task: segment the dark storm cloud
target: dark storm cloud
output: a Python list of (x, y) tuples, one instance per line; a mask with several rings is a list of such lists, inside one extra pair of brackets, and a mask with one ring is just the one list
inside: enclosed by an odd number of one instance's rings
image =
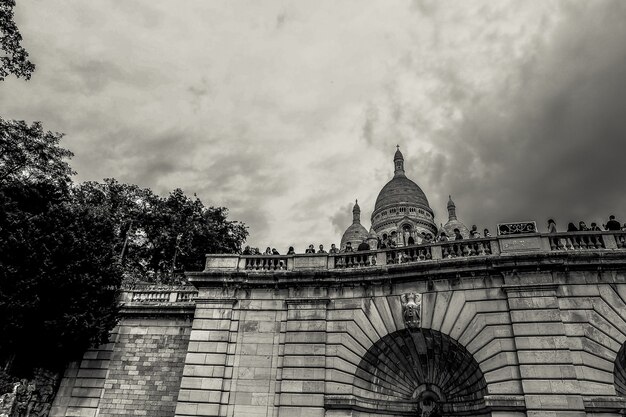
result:
[(338, 239), (351, 222), (352, 201), (358, 197), (366, 229), (378, 190), (393, 176), (392, 156), (398, 143), (405, 156), (407, 173), (423, 188), (440, 222), (445, 220), (446, 196), (452, 192), (464, 221), (494, 224), (497, 220), (551, 216), (597, 216), (622, 203), (609, 189), (619, 187), (623, 97), (622, 3), (603, 0), (579, 4), (563, 0), (520, 2), (516, 0), (423, 1), (267, 2), (213, 2), (190, 0), (175, 8), (166, 0), (140, 0), (133, 3), (23, 0), (15, 12), (26, 46), (39, 67), (31, 81), (7, 80), (0, 89), (0, 113), (6, 118), (41, 120), (46, 128), (67, 133), (63, 144), (76, 154), (72, 162), (80, 181), (114, 177), (165, 193), (178, 186), (209, 204), (230, 207), (231, 217), (250, 224), (250, 244), (303, 247), (312, 242), (326, 243)]
[(626, 176), (622, 174), (626, 152), (626, 49), (626, 3), (606, 2), (566, 3), (565, 16), (553, 39), (537, 43), (534, 56), (522, 63), (502, 88), (482, 97), (477, 97), (472, 107), (464, 108), (463, 120), (440, 133), (428, 172), (432, 180), (441, 177), (441, 183), (455, 196), (461, 219), (467, 222), (491, 225), (498, 221), (537, 219), (542, 226), (548, 217), (555, 217), (562, 228), (570, 221), (603, 221), (611, 212), (626, 220)]

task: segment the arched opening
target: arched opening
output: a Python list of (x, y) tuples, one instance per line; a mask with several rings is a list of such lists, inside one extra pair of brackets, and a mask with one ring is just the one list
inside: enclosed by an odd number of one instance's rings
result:
[(444, 334), (434, 330), (424, 329), (413, 330), (403, 329), (390, 334), (382, 338), (372, 346), (362, 358), (355, 374), (354, 385), (355, 402), (361, 410), (377, 414), (399, 416), (491, 416), (490, 410), (485, 406), (484, 397), (487, 392), (487, 384), (477, 362), (465, 348), (455, 340)]
[(626, 343), (622, 345), (618, 353), (614, 363), (614, 384), (616, 392), (618, 396), (626, 397)]

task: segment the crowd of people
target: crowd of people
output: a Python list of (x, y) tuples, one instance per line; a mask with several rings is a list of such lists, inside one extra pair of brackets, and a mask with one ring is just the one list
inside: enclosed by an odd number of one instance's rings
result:
[[(622, 224), (616, 220), (615, 215), (610, 215), (608, 221), (600, 227), (593, 221), (588, 227), (585, 221), (580, 221), (577, 225), (569, 221), (566, 232), (591, 231), (626, 231), (626, 223)], [(464, 238), (460, 230), (456, 227), (450, 237), (446, 232), (442, 231), (436, 236), (426, 232), (422, 232), (414, 237), (411, 237), (410, 244), (416, 245), (440, 242), (463, 240)], [(334, 243), (327, 252), (324, 247), (321, 243), (316, 251), (314, 244), (310, 244), (304, 254), (332, 254), (367, 251), (371, 249), (370, 245), (364, 241), (357, 248), (352, 247), (351, 242), (347, 242), (345, 248), (340, 250)], [(242, 252), (243, 255), (282, 255), (276, 248), (267, 247), (265, 251), (261, 252), (258, 248), (246, 246)], [(469, 232), (469, 239), (487, 238), (492, 236), (486, 227), (481, 233), (476, 225), (473, 225)], [(378, 237), (378, 242), (377, 249), (395, 248), (397, 245), (392, 236), (386, 236), (385, 239)], [(558, 231), (555, 220), (549, 218), (547, 227), (549, 233), (557, 233)], [(285, 255), (295, 255), (296, 253), (293, 246), (290, 246)]]
[[(593, 222), (588, 226), (584, 221), (579, 221), (579, 222), (577, 227), (573, 222), (569, 222), (567, 226), (567, 232), (590, 231), (626, 231), (626, 223), (622, 224), (618, 221), (614, 215), (610, 215), (608, 221), (600, 228), (597, 223)], [(548, 233), (558, 233), (556, 223), (553, 219), (549, 219), (547, 227), (548, 229)]]

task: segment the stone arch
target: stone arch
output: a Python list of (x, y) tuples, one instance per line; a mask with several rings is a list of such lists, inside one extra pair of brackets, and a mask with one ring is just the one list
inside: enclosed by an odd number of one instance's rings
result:
[[(487, 393), (487, 383), (477, 362), (464, 346), (444, 333), (429, 329), (401, 329), (383, 337), (370, 347), (359, 363), (354, 378), (354, 393), (356, 408), (367, 412), (385, 415), (438, 416), (491, 416), (485, 404), (484, 397)], [(428, 409), (436, 407), (437, 413), (428, 414)]]
[(626, 343), (622, 345), (622, 346), (618, 352), (614, 364), (614, 384), (616, 392), (618, 396), (626, 397)]

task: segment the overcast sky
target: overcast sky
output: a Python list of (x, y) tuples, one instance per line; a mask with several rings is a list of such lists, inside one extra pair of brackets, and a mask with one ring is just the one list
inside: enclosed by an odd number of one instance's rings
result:
[(250, 227), (249, 245), (275, 247), (283, 253), (289, 244), (301, 250), (310, 243), (338, 243), (351, 218), (351, 205), (357, 197), (362, 210), (362, 224), (368, 229), (376, 195), (393, 174), (392, 158), (397, 143), (405, 155), (407, 175), (423, 188), (439, 223), (445, 223), (447, 194), (453, 194), (460, 220), (492, 229), (501, 221), (536, 220), (543, 231), (546, 218), (554, 216), (560, 229), (570, 221), (603, 222), (611, 212), (626, 221), (626, 0), (553, 1), (407, 1), (264, 1), (151, 0), (117, 1), (19, 0), (15, 16), (36, 69), (31, 82), (10, 78), (0, 85), (0, 115), (5, 118), (43, 121), (45, 129), (66, 133), (63, 145), (76, 153), (72, 163), (79, 181), (112, 177), (165, 193), (176, 187), (198, 195), (206, 205), (229, 207), (230, 218), (244, 222)]

